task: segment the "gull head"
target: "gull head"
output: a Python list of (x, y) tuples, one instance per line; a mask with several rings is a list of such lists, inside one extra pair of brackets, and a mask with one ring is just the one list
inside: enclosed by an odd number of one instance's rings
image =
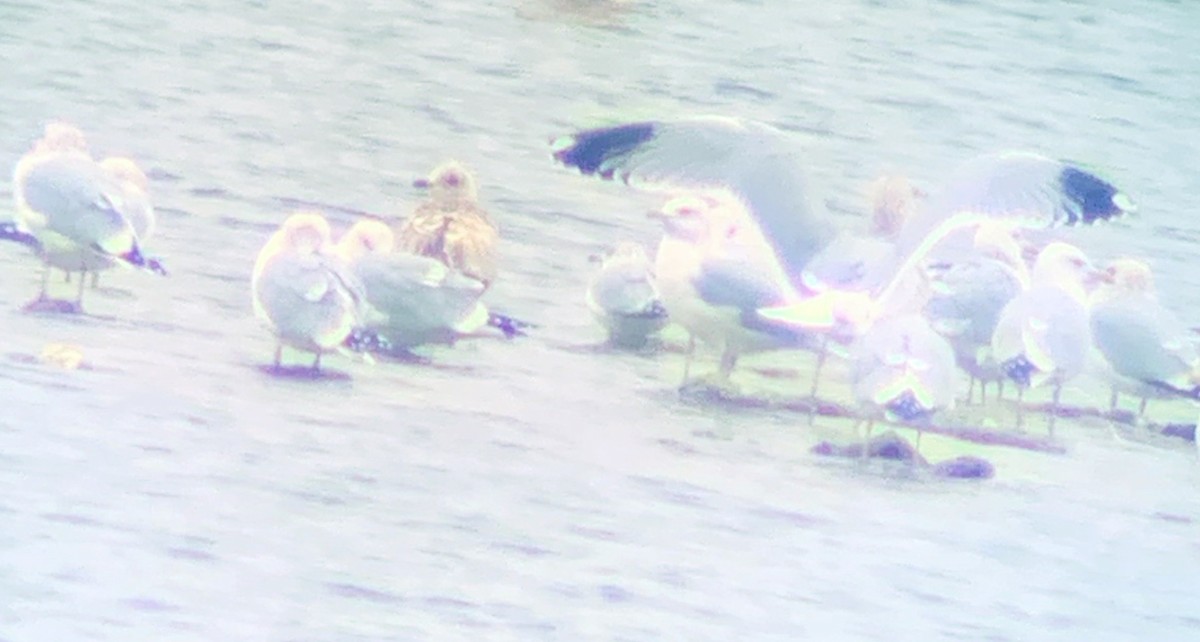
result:
[(1096, 269), (1083, 251), (1074, 245), (1061, 242), (1052, 242), (1039, 253), (1032, 272), (1032, 280), (1034, 284), (1057, 286), (1082, 302), (1087, 299), (1086, 293), (1104, 279), (1104, 273)]
[(1108, 264), (1102, 274), (1102, 283), (1092, 295), (1092, 304), (1104, 302), (1127, 295), (1148, 295), (1152, 297), (1156, 296), (1153, 273), (1149, 265), (1142, 261), (1129, 258), (1123, 258), (1112, 261)]
[(916, 210), (918, 201), (926, 197), (925, 192), (916, 187), (904, 176), (890, 176), (884, 175), (872, 182), (869, 189), (872, 208), (871, 230), (873, 234), (887, 238), (895, 238)]
[(666, 202), (659, 210), (651, 211), (648, 215), (661, 221), (666, 235), (682, 240), (697, 244), (712, 240), (734, 236), (738, 230), (737, 222), (730, 208), (721, 203), (716, 198), (693, 194), (676, 197)]
[(648, 263), (649, 260), (645, 250), (641, 244), (630, 241), (621, 241), (615, 245), (605, 258), (603, 263), (634, 262), (640, 263), (643, 262)]
[(619, 242), (602, 253), (589, 255), (590, 262), (600, 265), (602, 270), (608, 267), (621, 264), (650, 265), (649, 258), (643, 246), (639, 243), (625, 240)]
[(1136, 293), (1153, 293), (1155, 289), (1153, 272), (1149, 265), (1145, 262), (1129, 258), (1121, 258), (1108, 263), (1104, 272), (1105, 282), (1122, 291)]
[(101, 163), (102, 168), (110, 175), (120, 181), (134, 185), (144, 192), (148, 192), (149, 181), (147, 176), (133, 160), (125, 157), (107, 157)]
[(80, 152), (87, 153), (88, 149), (86, 138), (81, 130), (75, 125), (62, 121), (54, 121), (44, 125), (43, 136), (34, 144), (34, 150), (38, 152)]
[(1013, 224), (1004, 222), (1000, 220), (989, 220), (980, 224), (975, 234), (973, 243), (975, 250), (984, 256), (1001, 262), (1014, 269), (1023, 269), (1025, 264), (1023, 258), (1024, 252), (1018, 241), (1018, 228)]
[(291, 214), (283, 223), (278, 234), (282, 244), (286, 248), (303, 254), (314, 254), (326, 248), (331, 242), (331, 231), (329, 223), (320, 213), (302, 211)]
[(434, 168), (426, 178), (418, 179), (413, 183), (414, 187), (428, 190), (431, 200), (442, 206), (456, 206), (461, 203), (474, 203), (477, 199), (477, 190), (474, 177), (467, 168), (457, 161), (450, 160)]
[(383, 222), (373, 219), (361, 219), (345, 232), (337, 244), (337, 251), (347, 262), (352, 262), (366, 255), (377, 253), (383, 254), (391, 252), (394, 248), (395, 242), (394, 235), (390, 227)]

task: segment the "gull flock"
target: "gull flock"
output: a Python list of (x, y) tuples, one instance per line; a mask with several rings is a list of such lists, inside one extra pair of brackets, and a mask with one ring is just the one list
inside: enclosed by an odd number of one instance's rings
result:
[[(937, 425), (939, 414), (961, 403), (987, 403), (989, 385), (998, 399), (1011, 390), (1019, 430), (1026, 424), (1025, 394), (1035, 388), (1051, 393), (1045, 428), (1052, 436), (1065, 386), (1085, 373), (1098, 373), (1111, 387), (1110, 411), (1116, 411), (1121, 393), (1138, 398), (1141, 418), (1150, 398), (1196, 398), (1200, 385), (1200, 360), (1186, 325), (1158, 301), (1150, 267), (1131, 257), (1098, 267), (1071, 241), (1072, 229), (1118, 218), (1137, 210), (1131, 197), (1083, 166), (1030, 153), (1005, 151), (972, 158), (927, 193), (900, 176), (882, 177), (871, 186), (871, 212), (862, 229), (846, 229), (810, 194), (804, 147), (789, 133), (760, 122), (722, 117), (693, 117), (582, 129), (550, 141), (553, 161), (581, 173), (663, 195), (662, 205), (648, 215), (663, 232), (654, 251), (625, 240), (597, 257), (580, 302), (616, 348), (643, 349), (670, 325), (687, 332), (681, 389), (733, 394), (738, 363), (743, 355), (768, 351), (808, 352), (816, 359), (808, 384), (810, 422), (829, 359), (843, 360), (854, 414), (864, 426), (862, 454), (868, 454), (871, 428), (879, 422), (918, 427)], [(320, 211), (291, 212), (262, 246), (249, 279), (251, 309), (274, 338), (274, 374), (319, 376), (323, 355), (339, 353), (365, 359), (413, 356), (412, 348), (486, 336), (519, 337), (537, 327), (489, 310), (484, 301), (499, 272), (499, 229), (479, 202), (476, 178), (461, 164), (449, 160), (413, 184), (427, 190), (427, 199), (399, 223), (365, 217), (337, 235)], [(41, 288), (24, 309), (41, 313), (82, 313), (86, 291), (106, 269), (131, 268), (167, 276), (166, 261), (148, 254), (156, 223), (147, 176), (131, 158), (93, 158), (80, 128), (54, 121), (13, 169), (14, 219), (0, 225), (0, 237), (26, 246), (41, 263)], [(53, 271), (60, 272), (75, 296), (63, 299), (50, 296)], [(311, 362), (288, 366), (284, 349), (311, 354)], [(696, 362), (711, 353), (717, 364), (703, 373)]]

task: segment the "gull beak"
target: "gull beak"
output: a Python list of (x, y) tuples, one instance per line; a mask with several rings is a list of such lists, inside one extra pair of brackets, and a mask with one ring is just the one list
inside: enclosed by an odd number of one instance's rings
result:
[(671, 216), (659, 209), (649, 210), (646, 213), (646, 217), (651, 219), (660, 220), (667, 220)]
[(1090, 289), (1101, 284), (1109, 284), (1113, 283), (1114, 275), (1113, 270), (1109, 269), (1101, 270), (1102, 269), (1091, 268), (1086, 273), (1084, 277), (1084, 284), (1086, 288)]
[(1039, 253), (1040, 253), (1041, 249), (1035, 245), (1028, 243), (1020, 243), (1021, 253), (1021, 257), (1027, 264), (1031, 264), (1035, 262)]
[(426, 178), (418, 178), (413, 181), (412, 186), (419, 189), (428, 189), (430, 186), (430, 181)]

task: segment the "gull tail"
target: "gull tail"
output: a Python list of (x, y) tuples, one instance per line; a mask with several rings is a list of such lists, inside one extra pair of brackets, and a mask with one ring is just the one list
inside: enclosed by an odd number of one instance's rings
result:
[(22, 244), (39, 251), (41, 246), (40, 242), (31, 234), (20, 229), (15, 222), (4, 222), (0, 224), (0, 240), (7, 240)]
[(145, 269), (162, 276), (167, 276), (168, 272), (161, 258), (155, 257), (147, 257), (145, 261)]
[(929, 418), (933, 413), (931, 409), (925, 407), (917, 398), (913, 391), (906, 389), (903, 393), (886, 404), (885, 409), (888, 419), (892, 421), (912, 422)]
[(654, 300), (643, 310), (629, 316), (636, 318), (657, 319), (664, 319), (670, 316), (665, 306), (659, 300)]
[(1031, 386), (1033, 375), (1040, 370), (1023, 355), (1019, 355), (1000, 364), (1001, 370), (1005, 376), (1012, 380), (1020, 386), (1027, 388)]
[[(147, 271), (166, 276), (167, 272), (161, 259), (144, 255), (138, 245), (134, 244), (128, 251), (119, 254), (111, 255), (132, 266), (143, 269)], [(97, 244), (93, 244), (93, 248), (102, 253), (105, 253), (102, 247)]]
[(1163, 391), (1166, 393), (1180, 397), (1195, 400), (1200, 400), (1200, 384), (1193, 383), (1190, 387), (1175, 385), (1166, 382), (1158, 381), (1150, 381), (1146, 383), (1153, 387)]
[(526, 329), (536, 328), (536, 325), (528, 322), (522, 321), (506, 315), (494, 312), (488, 312), (487, 326), (500, 330), (504, 334), (506, 338), (512, 338), (518, 336), (527, 336)]
[(380, 353), (389, 353), (393, 348), (391, 342), (385, 337), (373, 330), (362, 328), (355, 328), (343, 342), (343, 346), (352, 352), (361, 354)]

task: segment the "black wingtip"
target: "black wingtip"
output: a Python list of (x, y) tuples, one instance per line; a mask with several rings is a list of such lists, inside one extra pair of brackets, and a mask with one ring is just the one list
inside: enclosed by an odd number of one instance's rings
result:
[(1150, 386), (1159, 390), (1165, 393), (1175, 395), (1184, 398), (1200, 401), (1200, 386), (1195, 386), (1188, 388), (1178, 387), (1165, 382), (1157, 381), (1146, 381)]
[(155, 257), (148, 257), (145, 261), (145, 268), (154, 273), (163, 276), (168, 276), (168, 272), (162, 259)]
[(565, 166), (576, 168), (586, 175), (594, 175), (598, 173), (603, 179), (612, 179), (615, 168), (608, 161), (630, 151), (654, 136), (656, 124), (652, 122), (638, 122), (581, 131), (571, 135), (558, 138), (551, 142), (554, 159)]
[(389, 353), (392, 349), (392, 344), (387, 338), (370, 329), (362, 328), (355, 328), (343, 342), (343, 346), (356, 353)]
[(33, 235), (23, 231), (19, 228), (15, 222), (0, 222), (0, 240), (6, 240), (18, 243), (40, 251), (41, 244)]
[(1078, 221), (1071, 221), (1087, 224), (1119, 217), (1136, 211), (1136, 207), (1130, 198), (1110, 183), (1073, 165), (1067, 164), (1060, 175), (1062, 187), (1066, 195), (1078, 206)]
[(488, 326), (498, 329), (504, 334), (506, 338), (513, 338), (519, 336), (527, 336), (527, 329), (537, 328), (534, 324), (516, 319), (505, 315), (493, 312), (489, 312), (488, 321)]
[(922, 405), (911, 390), (907, 390), (887, 404), (885, 408), (890, 419), (906, 422), (913, 422), (929, 418), (932, 414), (931, 410)]
[[(131, 249), (123, 253), (116, 254), (115, 257), (134, 267), (145, 268), (146, 261), (139, 247), (135, 244)], [(93, 243), (92, 247), (96, 252), (105, 253), (103, 248), (99, 244)]]
[(1031, 379), (1032, 375), (1037, 369), (1023, 354), (1001, 363), (1001, 370), (1006, 377), (1012, 380), (1020, 386), (1028, 388), (1031, 383)]
[(647, 309), (635, 316), (647, 318), (656, 319), (668, 318), (669, 314), (665, 306), (660, 301), (654, 300)]
[[(133, 248), (117, 257), (132, 266), (163, 276), (167, 276), (167, 271), (161, 258), (146, 256), (136, 244)], [(98, 251), (102, 251), (97, 245), (93, 245)]]

